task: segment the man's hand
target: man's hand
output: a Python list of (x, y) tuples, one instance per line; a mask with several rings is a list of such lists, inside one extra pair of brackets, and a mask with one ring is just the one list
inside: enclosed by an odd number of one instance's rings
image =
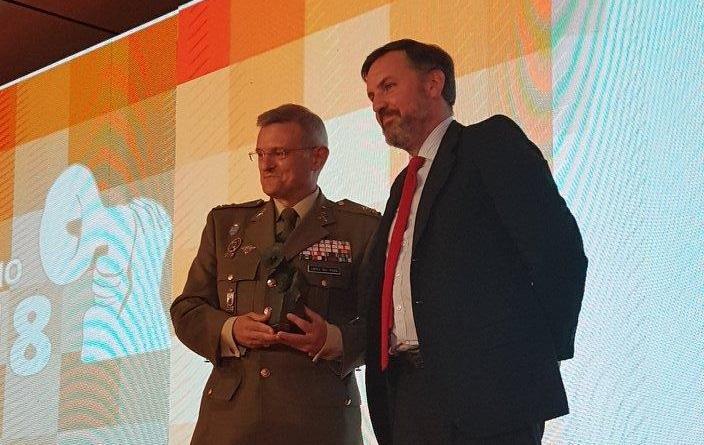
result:
[(321, 350), (325, 343), (327, 335), (327, 326), (325, 321), (320, 315), (305, 306), (305, 314), (311, 321), (307, 321), (291, 313), (287, 314), (287, 319), (296, 324), (305, 334), (294, 334), (281, 331), (276, 334), (280, 343), (284, 344), (303, 352), (313, 357)]
[(277, 337), (274, 333), (273, 329), (266, 323), (271, 315), (271, 309), (266, 307), (263, 314), (252, 312), (237, 317), (232, 328), (233, 332), (233, 336), (237, 344), (252, 349), (265, 348), (278, 341)]

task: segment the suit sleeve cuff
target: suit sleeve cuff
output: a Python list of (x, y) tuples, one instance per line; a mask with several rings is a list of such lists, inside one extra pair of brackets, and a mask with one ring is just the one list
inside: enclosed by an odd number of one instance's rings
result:
[(342, 357), (343, 351), (343, 344), (341, 330), (336, 326), (326, 322), (327, 334), (325, 343), (319, 352), (313, 357), (313, 361), (316, 362), (320, 359), (333, 360), (338, 360)]
[(233, 326), (237, 317), (235, 316), (227, 319), (223, 325), (220, 337), (221, 338), (220, 347), (221, 357), (239, 357), (244, 354), (244, 348), (240, 348), (237, 344), (233, 336)]

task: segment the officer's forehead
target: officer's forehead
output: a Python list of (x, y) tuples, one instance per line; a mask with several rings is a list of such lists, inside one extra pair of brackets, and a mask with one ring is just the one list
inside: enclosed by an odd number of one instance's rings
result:
[(292, 122), (280, 122), (266, 125), (261, 128), (258, 135), (257, 142), (257, 146), (285, 146), (291, 144), (299, 144), (303, 137), (303, 131), (298, 123)]

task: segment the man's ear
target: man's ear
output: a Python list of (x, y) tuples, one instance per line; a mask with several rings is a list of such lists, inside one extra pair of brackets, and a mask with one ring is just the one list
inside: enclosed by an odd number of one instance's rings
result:
[(312, 153), (314, 162), (314, 166), (317, 171), (321, 171), (329, 155), (329, 151), (328, 147), (324, 146), (321, 146), (313, 148)]
[(441, 97), (445, 82), (445, 75), (441, 69), (436, 68), (426, 73), (424, 81), (426, 91), (429, 96), (433, 98)]

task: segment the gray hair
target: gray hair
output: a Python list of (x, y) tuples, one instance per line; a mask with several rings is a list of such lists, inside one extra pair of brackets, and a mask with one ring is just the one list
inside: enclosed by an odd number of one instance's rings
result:
[(304, 106), (289, 103), (264, 112), (257, 117), (257, 126), (261, 128), (276, 123), (286, 123), (290, 122), (298, 124), (303, 133), (303, 144), (310, 147), (319, 146), (328, 146), (328, 138), (324, 123), (320, 117)]

